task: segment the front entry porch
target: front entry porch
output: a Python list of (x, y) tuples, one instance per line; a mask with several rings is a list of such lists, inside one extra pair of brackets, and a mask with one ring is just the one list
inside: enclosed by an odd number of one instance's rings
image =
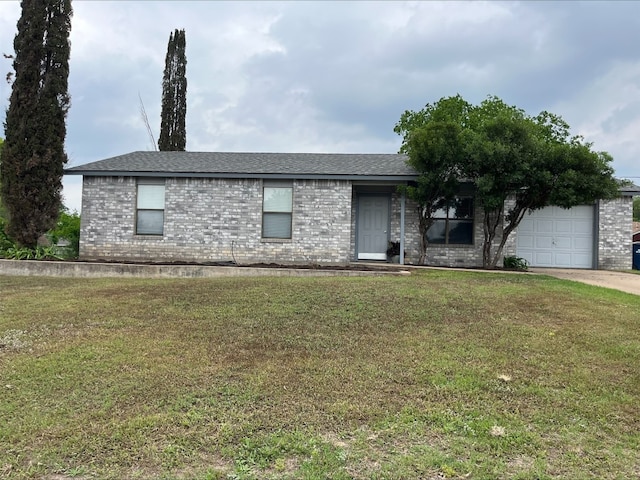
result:
[[(404, 263), (404, 236), (405, 200), (403, 195), (399, 197), (395, 194), (397, 186), (364, 187), (356, 188), (355, 195), (355, 251), (354, 259), (358, 261), (386, 261), (390, 241), (400, 241), (401, 245), (400, 265)], [(392, 223), (395, 223), (395, 234), (392, 235)], [(396, 203), (399, 198), (401, 204)], [(397, 231), (400, 225), (400, 232)]]

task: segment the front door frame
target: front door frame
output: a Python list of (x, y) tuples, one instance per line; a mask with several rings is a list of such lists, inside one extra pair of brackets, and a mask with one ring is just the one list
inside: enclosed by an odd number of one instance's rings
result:
[(383, 191), (379, 192), (356, 193), (356, 224), (355, 247), (355, 257), (359, 260), (380, 260), (387, 261), (386, 252), (386, 247), (384, 253), (374, 252), (361, 252), (364, 254), (368, 253), (372, 256), (379, 253), (379, 258), (360, 258), (361, 253), (359, 250), (361, 226), (361, 218), (360, 199), (364, 197), (372, 197), (385, 198), (387, 207), (387, 222), (384, 233), (386, 234), (386, 244), (387, 246), (390, 237), (391, 217), (392, 212), (391, 203), (392, 194), (388, 192)]

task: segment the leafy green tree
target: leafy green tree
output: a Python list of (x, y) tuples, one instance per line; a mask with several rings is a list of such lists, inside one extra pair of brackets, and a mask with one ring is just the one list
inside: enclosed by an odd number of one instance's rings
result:
[(68, 160), (63, 146), (66, 133), (66, 117), (70, 103), (68, 92), (71, 16), (71, 0), (23, 0), (21, 17), (18, 22), (14, 45), (15, 54), (13, 64), (15, 75), (5, 125), (5, 140), (1, 160), (1, 192), (8, 219), (7, 232), (19, 245), (32, 248), (36, 246), (38, 238), (55, 224), (60, 210), (63, 168)]
[[(448, 167), (463, 178), (473, 181), (476, 188), (476, 201), (483, 211), (483, 267), (495, 268), (509, 235), (515, 230), (526, 213), (550, 205), (556, 205), (567, 208), (602, 198), (614, 198), (618, 193), (618, 184), (613, 177), (613, 170), (610, 165), (612, 158), (604, 152), (596, 152), (582, 138), (569, 136), (569, 125), (560, 117), (545, 111), (533, 118), (519, 108), (508, 105), (496, 97), (489, 97), (478, 106), (468, 105), (467, 114), (458, 116), (458, 133), (447, 146), (458, 155), (447, 160), (453, 163)], [(424, 150), (420, 155), (429, 156), (440, 150), (426, 143), (418, 147)], [(426, 165), (418, 169), (420, 176), (429, 175)], [(427, 116), (419, 115), (427, 123), (435, 121)], [(461, 102), (460, 96), (439, 101), (451, 100)]]
[(636, 196), (633, 200), (633, 221), (640, 222), (640, 196)]
[(63, 256), (71, 258), (77, 258), (79, 253), (80, 227), (80, 216), (76, 211), (70, 212), (66, 207), (62, 207), (60, 211), (60, 215), (54, 228), (48, 232), (48, 236), (54, 246), (62, 241), (68, 242), (68, 247), (66, 247), (67, 254)]
[[(465, 170), (467, 176), (475, 181), (477, 188), (477, 197), (484, 213), (483, 267), (495, 268), (510, 234), (517, 228), (526, 213), (552, 205), (568, 208), (600, 199), (615, 198), (618, 194), (619, 185), (613, 176), (612, 157), (605, 152), (597, 152), (579, 136), (570, 136), (570, 127), (561, 117), (545, 111), (533, 118), (515, 107), (507, 105), (495, 96), (483, 101), (474, 113), (478, 117), (470, 123), (475, 126), (475, 141), (469, 144), (468, 157), (472, 159)], [(500, 239), (496, 247), (497, 231), (499, 224), (503, 223)], [(507, 208), (506, 203), (508, 198), (512, 200)]]
[(472, 109), (469, 129), (464, 148), (465, 156), (461, 168), (465, 175), (474, 181), (476, 188), (476, 204), (483, 209), (483, 266), (489, 267), (491, 262), (491, 250), (504, 216), (505, 204), (508, 198), (520, 189), (524, 182), (525, 169), (535, 159), (535, 146), (530, 133), (532, 126), (526, 119), (524, 112), (519, 109), (507, 105), (499, 99), (491, 97)]
[(460, 178), (459, 160), (464, 156), (461, 147), (463, 143), (460, 139), (461, 127), (468, 118), (470, 105), (459, 96), (449, 98), (445, 98), (433, 104), (427, 104), (420, 112), (405, 111), (393, 130), (404, 138), (400, 151), (408, 156), (408, 162), (420, 175), (414, 184), (399, 187), (408, 197), (418, 204), (420, 243), (420, 253), (419, 264), (425, 264), (428, 242), (427, 232), (434, 222), (433, 214), (446, 202), (452, 198), (459, 188)]
[(158, 147), (160, 151), (184, 151), (186, 147), (186, 111), (187, 107), (186, 100), (187, 81), (186, 76), (186, 42), (185, 31), (176, 29), (174, 33), (170, 34), (167, 51), (163, 79), (162, 108), (161, 115), (161, 126)]

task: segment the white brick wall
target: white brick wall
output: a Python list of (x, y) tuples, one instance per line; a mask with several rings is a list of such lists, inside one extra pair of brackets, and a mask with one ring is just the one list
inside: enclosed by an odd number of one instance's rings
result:
[(632, 265), (632, 197), (620, 197), (613, 200), (600, 201), (598, 205), (599, 226), (598, 245), (598, 269), (618, 270), (631, 269)]
[(167, 178), (165, 194), (165, 223), (163, 236), (135, 235), (135, 209), (136, 179), (129, 177), (84, 177), (80, 253), (82, 259), (215, 262), (236, 260), (240, 263), (346, 263), (350, 261), (351, 211), (351, 183), (347, 181), (301, 180), (293, 182), (293, 215), (292, 238), (285, 240), (269, 240), (261, 238), (262, 220), (262, 181), (258, 179)]
[[(261, 238), (262, 220), (262, 180), (251, 179), (166, 178), (164, 236), (135, 235), (136, 179), (132, 177), (84, 177), (81, 225), (80, 258), (87, 260), (100, 260), (222, 262), (235, 260), (240, 263), (333, 263), (344, 264), (354, 260), (356, 196), (350, 181), (318, 180), (297, 180), (293, 182), (293, 213), (292, 238), (285, 240), (267, 240)], [(598, 269), (631, 269), (631, 233), (632, 201), (631, 196), (599, 203)], [(480, 209), (475, 211), (474, 245), (428, 245), (427, 264), (437, 266), (478, 267), (482, 265), (483, 215)], [(417, 263), (419, 255), (418, 211), (414, 202), (407, 199), (405, 213), (405, 247), (407, 263)], [(400, 239), (400, 194), (393, 193), (391, 199), (390, 239)], [(512, 234), (505, 247), (504, 255), (515, 255), (515, 234)]]

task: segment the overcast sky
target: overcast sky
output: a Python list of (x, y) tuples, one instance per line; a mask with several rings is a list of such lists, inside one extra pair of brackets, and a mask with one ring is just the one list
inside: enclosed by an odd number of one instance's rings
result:
[[(160, 123), (161, 83), (169, 34), (176, 28), (187, 30), (187, 151), (387, 153), (396, 153), (402, 140), (392, 131), (401, 113), (458, 93), (474, 104), (493, 94), (533, 115), (544, 109), (563, 116), (573, 131), (613, 156), (616, 176), (640, 182), (640, 2), (399, 2), (346, 2), (85, 1), (75, 0), (71, 34), (70, 91), (72, 103), (68, 118), (67, 150), (70, 167), (137, 150), (153, 150), (139, 108), (142, 97), (156, 142)], [(21, 10), (19, 1), (0, 1), (0, 53), (13, 53), (13, 40)], [(69, 176), (64, 179), (65, 205), (80, 211), (81, 177)], [(0, 118), (4, 121), (11, 86), (0, 79)], [(11, 61), (0, 57), (2, 79), (11, 69)]]

